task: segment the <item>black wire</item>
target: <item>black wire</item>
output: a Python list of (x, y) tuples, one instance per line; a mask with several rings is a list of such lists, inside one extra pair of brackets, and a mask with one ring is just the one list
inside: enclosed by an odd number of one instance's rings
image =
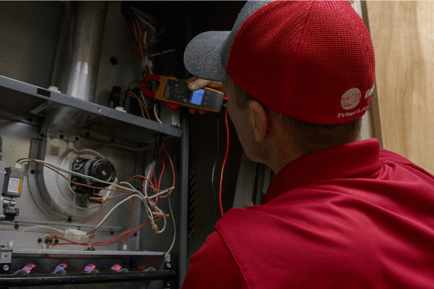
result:
[[(86, 234), (86, 236), (90, 236), (91, 235), (101, 227), (109, 218), (106, 218), (103, 222), (99, 224), (92, 230)], [(115, 208), (112, 212), (112, 214), (120, 207), (122, 206), (119, 206)]]
[(1, 156), (2, 150), (2, 138), (0, 134), (0, 162), (2, 159), (2, 154)]
[(123, 99), (122, 107), (126, 108), (125, 107), (125, 103), (128, 95), (129, 89), (131, 85), (138, 82), (139, 83), (141, 83), (141, 81), (137, 80), (136, 81), (132, 81), (127, 87), (127, 89), (125, 95)]
[[(130, 182), (136, 182), (140, 184), (140, 187), (141, 187), (143, 187), (142, 182), (136, 179), (133, 179), (126, 182), (132, 183)], [(139, 189), (135, 188), (140, 191), (140, 189), (139, 187)]]
[(215, 220), (217, 223), (218, 219), (216, 209), (216, 195), (214, 181), (215, 170), (219, 155), (219, 127), (220, 113), (217, 120), (217, 150), (215, 163), (214, 163), (212, 171), (212, 180), (213, 200), (213, 208)]

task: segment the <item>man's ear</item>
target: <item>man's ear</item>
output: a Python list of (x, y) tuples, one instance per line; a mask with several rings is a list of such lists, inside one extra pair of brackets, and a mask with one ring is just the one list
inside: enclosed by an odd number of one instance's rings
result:
[(253, 130), (254, 128), (255, 139), (258, 143), (259, 142), (263, 141), (267, 133), (268, 126), (268, 122), (267, 115), (264, 108), (259, 102), (255, 100), (250, 100), (248, 106), (249, 104), (250, 118), (250, 125), (251, 123)]

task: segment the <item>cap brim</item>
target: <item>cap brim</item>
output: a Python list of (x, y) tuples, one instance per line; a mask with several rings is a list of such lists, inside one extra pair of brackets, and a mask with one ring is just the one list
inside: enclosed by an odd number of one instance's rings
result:
[(209, 31), (198, 35), (190, 41), (185, 50), (184, 55), (184, 63), (187, 70), (192, 74), (197, 77), (209, 80), (223, 82), (229, 82), (230, 78), (222, 64), (221, 55), (221, 49), (230, 32), (231, 31)]

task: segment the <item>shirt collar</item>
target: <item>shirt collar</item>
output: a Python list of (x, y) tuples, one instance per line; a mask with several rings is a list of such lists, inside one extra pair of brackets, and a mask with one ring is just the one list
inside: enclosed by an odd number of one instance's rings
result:
[(381, 165), (379, 158), (380, 146), (378, 139), (363, 140), (365, 141), (354, 142), (329, 148), (305, 155), (293, 161), (284, 167), (276, 176), (268, 189), (264, 199), (264, 203), (276, 198), (283, 193), (287, 191), (310, 183), (327, 179), (354, 176), (366, 172), (379, 169)]

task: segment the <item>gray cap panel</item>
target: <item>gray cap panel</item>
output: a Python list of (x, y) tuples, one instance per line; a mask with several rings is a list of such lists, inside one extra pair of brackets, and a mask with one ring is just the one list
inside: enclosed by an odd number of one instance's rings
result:
[(225, 82), (229, 82), (230, 78), (226, 71), (227, 64), (229, 59), (230, 49), (236, 34), (241, 26), (247, 18), (259, 9), (272, 1), (248, 1), (242, 9), (233, 27), (232, 31), (210, 31), (199, 34), (190, 41), (186, 48), (184, 55), (184, 64), (187, 70), (192, 74), (200, 78), (216, 81)]
[(229, 35), (222, 46), (220, 53), (221, 53), (221, 58), (223, 67), (225, 68), (227, 67), (230, 53), (230, 50), (235, 37), (239, 29), (242, 25), (251, 15), (262, 7), (274, 1), (248, 1), (245, 5), (240, 12), (232, 29)]
[(198, 35), (190, 41), (186, 48), (184, 55), (184, 63), (187, 70), (192, 74), (200, 78), (216, 81), (224, 82), (228, 82), (230, 79), (221, 63), (220, 48), (222, 44), (229, 34), (229, 31), (208, 31)]

